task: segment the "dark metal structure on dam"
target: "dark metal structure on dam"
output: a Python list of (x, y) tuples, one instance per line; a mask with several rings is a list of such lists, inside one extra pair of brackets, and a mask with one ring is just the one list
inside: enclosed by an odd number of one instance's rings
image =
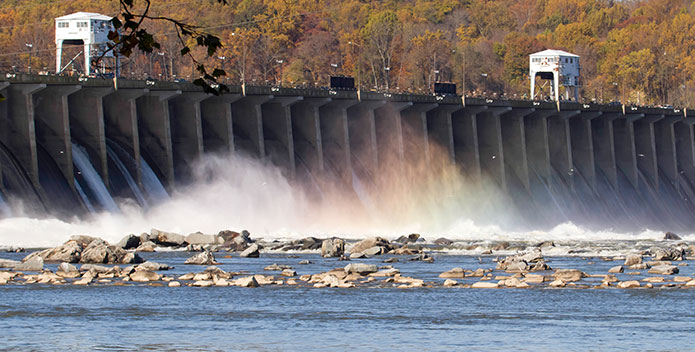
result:
[(387, 157), (406, 163), (414, 158), (428, 162), (436, 144), (471, 179), (490, 179), (509, 196), (509, 207), (516, 207), (537, 225), (569, 220), (605, 227), (654, 228), (679, 230), (695, 228), (695, 111), (586, 104), (474, 99), (449, 96), (433, 96), (259, 87), (230, 87), (232, 92), (217, 96), (205, 94), (196, 86), (186, 83), (119, 80), (117, 90), (112, 80), (20, 75), (0, 77), (0, 93), (7, 98), (0, 103), (0, 165), (2, 172), (2, 193), (5, 199), (19, 199), (41, 211), (69, 215), (90, 210), (110, 210), (103, 197), (131, 198), (146, 206), (156, 201), (152, 192), (143, 190), (159, 180), (169, 192), (190, 180), (192, 163), (204, 153), (242, 153), (281, 166), (288, 178), (299, 180), (329, 174), (350, 188), (353, 176), (368, 179), (379, 171)]

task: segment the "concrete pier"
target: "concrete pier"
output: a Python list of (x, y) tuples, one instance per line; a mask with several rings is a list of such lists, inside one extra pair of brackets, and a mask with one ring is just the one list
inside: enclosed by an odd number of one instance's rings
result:
[[(415, 166), (426, 171), (434, 159), (455, 164), (468, 182), (489, 181), (510, 194), (519, 207), (528, 202), (532, 211), (561, 207), (562, 216), (572, 219), (576, 210), (583, 218), (590, 217), (596, 202), (603, 204), (603, 212), (610, 212), (613, 205), (623, 208), (613, 215), (595, 214), (600, 219), (631, 213), (626, 207), (637, 207), (636, 215), (665, 220), (669, 208), (690, 209), (695, 205), (695, 115), (694, 111), (589, 104), (519, 101), (365, 92), (259, 87), (230, 87), (231, 92), (216, 96), (203, 93), (199, 88), (188, 83), (120, 81), (117, 90), (109, 80), (19, 75), (0, 82), (0, 91), (7, 99), (0, 103), (0, 140), (14, 156), (33, 185), (41, 189), (42, 166), (37, 148), (44, 148), (73, 192), (75, 178), (71, 151), (73, 139), (84, 146), (105, 185), (110, 188), (108, 139), (118, 144), (134, 161), (128, 163), (133, 179), (142, 184), (141, 160), (145, 157), (168, 190), (189, 182), (194, 162), (210, 152), (221, 155), (232, 153), (276, 165), (290, 181), (351, 186), (354, 174), (367, 189), (376, 177), (392, 177)], [(624, 200), (600, 201), (607, 189), (613, 197), (629, 197)]]

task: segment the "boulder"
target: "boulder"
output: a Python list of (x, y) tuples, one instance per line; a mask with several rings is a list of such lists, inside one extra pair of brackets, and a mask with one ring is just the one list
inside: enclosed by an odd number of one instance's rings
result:
[(44, 261), (41, 257), (37, 256), (32, 258), (31, 258), (19, 264), (14, 267), (14, 270), (19, 271), (39, 271), (43, 270), (44, 265)]
[(624, 264), (626, 266), (631, 266), (637, 264), (641, 264), (642, 262), (642, 257), (639, 255), (635, 254), (631, 254), (626, 256)]
[(279, 265), (275, 263), (264, 267), (265, 272), (266, 271), (281, 271), (287, 269), (292, 269), (292, 267), (288, 265)]
[(415, 243), (416, 243), (420, 236), (419, 234), (411, 234), (407, 236), (401, 236), (394, 241), (402, 244)]
[(666, 232), (664, 238), (662, 239), (667, 240), (681, 240), (681, 237), (678, 235), (672, 232)]
[[(83, 250), (87, 245), (87, 241), (82, 238), (82, 241), (73, 240), (73, 239), (67, 241), (60, 246), (29, 254), (25, 259), (27, 259), (33, 256), (39, 256), (46, 262), (59, 262), (78, 263), (81, 258), (81, 254)], [(79, 236), (91, 239), (89, 242), (95, 238), (84, 236)]]
[(146, 261), (146, 262), (140, 264), (136, 266), (135, 270), (155, 271), (168, 270), (173, 269), (173, 267), (169, 266), (170, 265), (150, 261)]
[(392, 249), (391, 245), (390, 245), (389, 241), (384, 238), (380, 237), (372, 237), (358, 242), (354, 245), (350, 251), (350, 253), (356, 253), (363, 252), (368, 249), (374, 247), (378, 246), (386, 248), (387, 251)]
[(627, 281), (619, 282), (617, 286), (619, 288), (624, 288), (622, 289), (629, 288), (638, 288), (640, 287), (640, 283), (638, 281), (634, 280), (629, 280), (631, 281)]
[(288, 277), (293, 277), (297, 275), (296, 271), (291, 269), (283, 269), (280, 275)]
[(192, 285), (192, 286), (197, 287), (210, 287), (215, 285), (213, 281), (211, 280), (201, 280), (199, 281), (195, 281)]
[(73, 265), (68, 263), (62, 262), (64, 263), (59, 264), (59, 265), (56, 271), (56, 274), (62, 277), (67, 278), (74, 278), (80, 276), (78, 269)]
[(260, 248), (258, 244), (253, 244), (247, 248), (243, 251), (240, 254), (241, 257), (258, 258), (260, 255)]
[(344, 269), (345, 273), (349, 274), (354, 273), (362, 275), (366, 275), (372, 273), (377, 272), (377, 266), (372, 264), (355, 263), (351, 263), (351, 264), (346, 265)]
[(181, 286), (180, 282), (176, 281), (172, 281), (168, 283), (168, 287), (179, 287)]
[(82, 235), (72, 235), (66, 243), (72, 241), (76, 242), (79, 246), (83, 248), (88, 246), (91, 242), (99, 238), (95, 237), (94, 237)]
[(652, 257), (652, 260), (656, 261), (673, 260), (683, 260), (685, 256), (685, 251), (681, 248), (653, 248), (649, 250)]
[(660, 266), (655, 266), (650, 269), (649, 269), (648, 273), (652, 274), (669, 275), (673, 275), (679, 273), (679, 270), (677, 266), (669, 265), (658, 265)]
[(450, 287), (458, 285), (458, 282), (455, 280), (450, 279), (446, 279), (443, 284), (444, 287)]
[(313, 264), (313, 262), (309, 260), (302, 260), (297, 264), (302, 265), (306, 265)]
[(186, 260), (184, 264), (191, 265), (211, 265), (218, 264), (215, 258), (213, 253), (209, 251), (205, 251), (191, 257)]
[(185, 237), (185, 242), (191, 245), (203, 245), (218, 244), (219, 237), (215, 235), (204, 234), (200, 232), (190, 234)]
[(321, 256), (325, 258), (332, 257), (339, 257), (343, 255), (345, 251), (345, 240), (338, 238), (330, 238), (332, 239), (327, 239), (322, 242), (321, 249)]
[(256, 280), (254, 276), (248, 276), (246, 277), (242, 277), (235, 280), (234, 280), (233, 284), (236, 286), (243, 287), (248, 287), (250, 288), (255, 287), (259, 287), (259, 283)]
[(79, 263), (108, 264), (134, 264), (141, 263), (144, 261), (137, 254), (129, 253), (119, 246), (111, 245), (101, 239), (97, 239), (93, 241), (82, 251)]
[(577, 269), (558, 269), (551, 275), (557, 280), (561, 280), (564, 282), (569, 282), (578, 281), (588, 276), (587, 274)]
[(453, 241), (446, 238), (438, 238), (432, 243), (442, 246), (448, 246), (454, 243)]
[(254, 241), (250, 239), (250, 235), (248, 231), (245, 230), (240, 233), (232, 231), (226, 230), (219, 233), (218, 232), (218, 236), (222, 238), (223, 242), (222, 247), (227, 248), (231, 251), (242, 251), (249, 247)]
[(131, 281), (140, 282), (158, 281), (161, 279), (161, 275), (151, 271), (141, 270), (143, 271), (136, 271), (129, 276)]
[(504, 241), (495, 245), (492, 249), (492, 250), (497, 251), (504, 250), (508, 248), (509, 248), (510, 244), (509, 242)]
[(134, 234), (129, 234), (123, 238), (118, 242), (115, 245), (123, 249), (131, 249), (136, 248), (140, 245), (141, 241), (139, 236), (135, 236)]
[(381, 246), (376, 246), (372, 247), (365, 249), (362, 253), (369, 257), (379, 255), (381, 255), (385, 253), (385, 248)]
[(623, 273), (624, 271), (624, 270), (623, 266), (613, 266), (615, 267), (611, 267), (608, 271), (610, 273)]
[(459, 267), (456, 267), (439, 275), (439, 278), (452, 278), (461, 279), (465, 277), (465, 273), (463, 269)]
[(0, 259), (0, 268), (13, 268), (20, 264), (22, 262), (13, 260), (5, 259)]
[(498, 283), (486, 281), (480, 281), (471, 285), (472, 288), (499, 288), (499, 287)]
[(179, 234), (161, 231), (162, 230), (152, 229), (150, 233), (151, 240), (159, 245), (163, 246), (172, 247), (180, 247), (185, 245), (186, 243), (185, 237)]
[(358, 253), (351, 253), (349, 257), (350, 259), (354, 259), (367, 258), (367, 257), (364, 253), (360, 252), (356, 252)]
[(155, 252), (156, 245), (154, 242), (150, 241), (144, 241), (146, 242), (142, 242), (135, 250), (137, 252)]

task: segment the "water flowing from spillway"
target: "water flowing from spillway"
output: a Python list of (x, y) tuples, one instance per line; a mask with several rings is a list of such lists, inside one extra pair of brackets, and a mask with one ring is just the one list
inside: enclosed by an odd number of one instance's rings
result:
[(95, 210), (94, 203), (97, 203), (100, 208), (109, 212), (118, 212), (119, 209), (105, 185), (101, 177), (92, 164), (89, 158), (87, 151), (80, 145), (72, 142), (72, 150), (73, 160), (76, 170), (75, 184), (78, 191), (83, 200), (93, 212)]

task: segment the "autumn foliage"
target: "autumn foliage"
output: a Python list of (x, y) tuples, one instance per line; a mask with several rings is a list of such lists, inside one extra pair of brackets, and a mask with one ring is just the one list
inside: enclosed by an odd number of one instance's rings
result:
[[(584, 99), (602, 101), (618, 100), (654, 104), (689, 105), (695, 72), (695, 3), (683, 0), (608, 1), (604, 0), (321, 0), (231, 0), (226, 6), (213, 0), (152, 0), (152, 13), (196, 25), (221, 39), (223, 47), (211, 58), (191, 44), (192, 53), (208, 66), (225, 69), (223, 83), (309, 87), (326, 86), (330, 75), (341, 74), (356, 77), (362, 89), (430, 93), (435, 81), (454, 82), (467, 93), (522, 98), (528, 93), (528, 54), (548, 48), (565, 50), (581, 56)], [(25, 70), (27, 66), (54, 72), (55, 52), (53, 18), (78, 11), (117, 15), (118, 0), (0, 0), (0, 70)], [(126, 77), (194, 80), (196, 73), (191, 60), (181, 56), (181, 45), (170, 23), (149, 21), (144, 24), (162, 46), (152, 53), (136, 53), (124, 62), (123, 73)], [(74, 56), (80, 49), (71, 47), (64, 55)]]

